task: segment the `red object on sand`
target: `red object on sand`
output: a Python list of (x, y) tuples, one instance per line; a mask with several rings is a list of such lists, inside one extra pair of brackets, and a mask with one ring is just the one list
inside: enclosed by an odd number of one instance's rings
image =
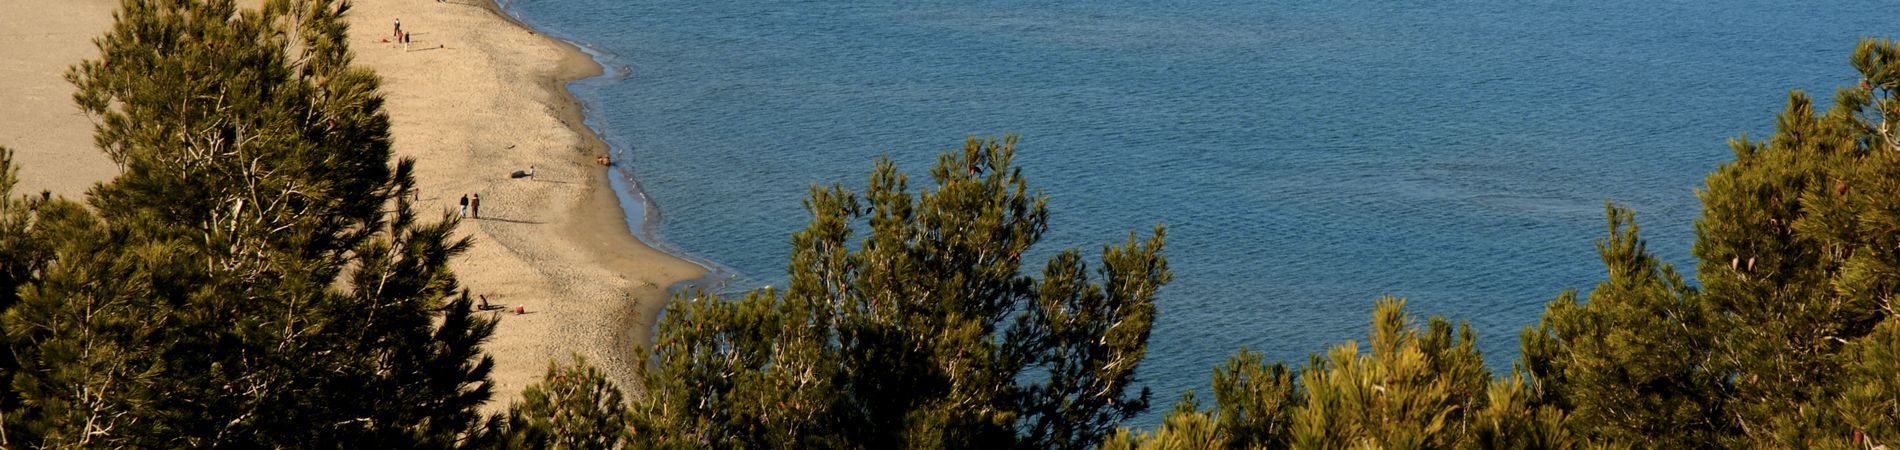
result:
[(517, 315), (525, 314), (525, 307), (523, 306), (517, 306), (517, 310), (516, 311)]

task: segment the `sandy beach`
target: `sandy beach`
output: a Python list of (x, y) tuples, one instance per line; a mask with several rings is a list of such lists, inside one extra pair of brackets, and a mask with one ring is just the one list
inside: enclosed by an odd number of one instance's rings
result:
[[(667, 300), (666, 286), (701, 276), (701, 267), (654, 249), (633, 237), (596, 157), (605, 154), (605, 145), (583, 125), (580, 106), (564, 89), (566, 82), (598, 74), (601, 68), (577, 48), (525, 28), (499, 13), (491, 3), (473, 1), (359, 0), (348, 13), (357, 64), (380, 73), (397, 156), (416, 159), (423, 211), (453, 213), (461, 196), (480, 194), (480, 219), (465, 220), (460, 229), (476, 241), (472, 250), (453, 264), (464, 285), (509, 312), (491, 312), (501, 323), (486, 349), (496, 359), (494, 410), (511, 402), (527, 384), (537, 381), (551, 360), (578, 353), (605, 370), (629, 392), (638, 392), (635, 353), (650, 337), (652, 325)], [(0, 2), (0, 95), (0, 144), (16, 149), (23, 167), (21, 193), (49, 190), (72, 198), (118, 171), (92, 144), (92, 126), (71, 102), (71, 86), (62, 79), (65, 67), (97, 53), (90, 41), (110, 26), (115, 0), (73, 0), (62, 2)], [(412, 35), (408, 48), (393, 41), (396, 20)], [(536, 177), (515, 179), (509, 173), (534, 167)]]
[(46, 192), (77, 199), (95, 183), (117, 175), (117, 166), (93, 145), (93, 125), (72, 99), (73, 86), (63, 79), (67, 67), (98, 54), (92, 40), (110, 27), (117, 0), (75, 0), (48, 2), (0, 1), (0, 144), (16, 151), (16, 163), (24, 167), (16, 194)]
[[(649, 340), (653, 322), (664, 307), (667, 286), (702, 275), (702, 268), (649, 247), (633, 237), (596, 157), (605, 154), (605, 145), (585, 127), (578, 102), (565, 91), (566, 82), (599, 74), (601, 68), (577, 48), (527, 29), (498, 13), (491, 2), (459, 1), (372, 0), (355, 2), (349, 15), (357, 63), (381, 74), (398, 156), (416, 158), (423, 206), (452, 211), (463, 194), (480, 194), (480, 218), (462, 223), (477, 245), (454, 266), (465, 285), (494, 304), (526, 308), (526, 315), (498, 314), (500, 326), (486, 348), (496, 359), (497, 400), (505, 405), (543, 374), (550, 360), (578, 353), (605, 370), (627, 390), (637, 392), (636, 349)], [(396, 20), (412, 36), (407, 47), (392, 43)], [(534, 166), (534, 179), (512, 179), (510, 173)]]

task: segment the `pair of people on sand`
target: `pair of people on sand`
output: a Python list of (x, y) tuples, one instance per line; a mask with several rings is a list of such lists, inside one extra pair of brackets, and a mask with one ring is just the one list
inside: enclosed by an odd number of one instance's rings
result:
[(460, 217), (467, 218), (473, 217), (479, 220), (479, 212), (480, 198), (479, 194), (473, 194), (473, 197), (466, 195), (462, 196), (460, 200)]
[[(459, 215), (464, 218), (474, 218), (479, 219), (479, 205), (480, 199), (479, 194), (473, 194), (473, 198), (469, 195), (464, 195), (460, 200), (459, 204), (460, 206)], [(510, 174), (510, 178), (528, 178), (532, 179), (535, 175), (536, 169), (532, 164), (526, 171), (516, 171)]]

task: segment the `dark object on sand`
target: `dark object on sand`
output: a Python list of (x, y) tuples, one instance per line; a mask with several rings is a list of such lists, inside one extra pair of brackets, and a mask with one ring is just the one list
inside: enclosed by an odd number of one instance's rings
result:
[(534, 177), (535, 173), (535, 166), (530, 166), (529, 170), (523, 171), (516, 171), (510, 174), (510, 178), (530, 178)]

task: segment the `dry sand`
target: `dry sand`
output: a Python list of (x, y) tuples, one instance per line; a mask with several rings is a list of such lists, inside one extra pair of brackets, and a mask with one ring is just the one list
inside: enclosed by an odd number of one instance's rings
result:
[[(463, 221), (463, 229), (477, 240), (473, 250), (453, 266), (465, 285), (497, 304), (524, 307), (528, 315), (501, 314), (496, 336), (485, 348), (496, 358), (497, 399), (514, 399), (525, 385), (538, 380), (551, 360), (577, 353), (604, 369), (625, 389), (636, 390), (636, 349), (649, 340), (653, 324), (668, 299), (667, 286), (703, 275), (701, 267), (654, 249), (633, 237), (596, 157), (605, 153), (605, 145), (583, 125), (580, 106), (564, 89), (566, 82), (598, 74), (601, 68), (577, 48), (525, 28), (495, 11), (493, 3), (471, 1), (363, 0), (349, 14), (357, 64), (375, 69), (382, 77), (398, 156), (416, 158), (423, 207), (451, 211), (463, 194), (480, 194), (480, 219)], [(399, 19), (412, 37), (407, 49), (393, 41), (393, 23)], [(534, 179), (510, 179), (510, 172), (536, 166)]]
[[(601, 68), (575, 47), (526, 29), (477, 0), (357, 0), (348, 16), (357, 63), (381, 74), (397, 156), (416, 159), (423, 211), (453, 213), (462, 194), (480, 194), (480, 220), (465, 220), (460, 229), (475, 239), (473, 250), (452, 264), (464, 285), (510, 311), (491, 313), (501, 321), (486, 349), (495, 357), (496, 408), (511, 402), (527, 384), (537, 382), (551, 360), (577, 353), (604, 369), (626, 390), (637, 391), (636, 349), (649, 340), (653, 324), (668, 298), (666, 287), (704, 274), (700, 267), (647, 246), (633, 237), (595, 156), (604, 154), (604, 144), (583, 125), (579, 104), (564, 90), (565, 82), (597, 74)], [(24, 167), (21, 193), (47, 189), (75, 198), (94, 182), (116, 175), (117, 169), (91, 145), (91, 126), (70, 99), (71, 86), (61, 78), (65, 67), (97, 53), (89, 41), (111, 25), (112, 0), (18, 1), (0, 1), (0, 119), (0, 143), (17, 149)], [(393, 42), (393, 22), (413, 33), (409, 49)], [(537, 167), (535, 179), (510, 179), (510, 172)], [(519, 305), (526, 315), (511, 313)]]
[(73, 86), (63, 79), (67, 67), (99, 53), (91, 41), (110, 27), (117, 0), (65, 0), (43, 1), (0, 0), (0, 145), (15, 150), (21, 178), (16, 194), (46, 191), (78, 200), (94, 183), (117, 175), (119, 169), (93, 145), (93, 125), (72, 99)]

